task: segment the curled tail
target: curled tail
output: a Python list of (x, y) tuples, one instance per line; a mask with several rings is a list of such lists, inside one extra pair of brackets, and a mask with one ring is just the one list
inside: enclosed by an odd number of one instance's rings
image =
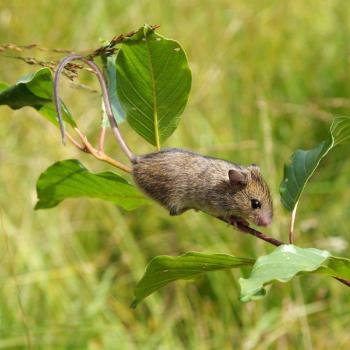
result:
[(59, 95), (59, 79), (63, 69), (70, 62), (75, 60), (79, 60), (83, 62), (89, 66), (97, 77), (101, 88), (104, 105), (105, 109), (112, 131), (120, 146), (123, 151), (129, 159), (131, 163), (135, 163), (137, 160), (137, 158), (129, 148), (125, 142), (121, 134), (115, 119), (113, 113), (109, 98), (108, 91), (105, 79), (103, 74), (99, 67), (92, 61), (89, 60), (83, 56), (77, 54), (73, 54), (66, 57), (59, 62), (54, 78), (54, 101), (61, 133), (62, 141), (65, 145), (65, 131), (62, 117), (61, 108), (61, 101)]

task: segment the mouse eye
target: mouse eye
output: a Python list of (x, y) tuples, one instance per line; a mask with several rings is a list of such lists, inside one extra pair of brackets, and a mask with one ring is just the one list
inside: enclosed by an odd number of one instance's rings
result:
[(254, 209), (258, 209), (258, 208), (260, 209), (261, 208), (261, 204), (259, 200), (255, 199), (252, 199), (251, 202), (251, 207)]

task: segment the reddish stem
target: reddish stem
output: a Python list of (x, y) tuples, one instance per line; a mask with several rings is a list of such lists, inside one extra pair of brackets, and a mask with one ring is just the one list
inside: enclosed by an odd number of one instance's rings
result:
[(248, 233), (275, 246), (279, 246), (285, 243), (278, 240), (274, 238), (268, 236), (248, 226), (239, 223), (235, 225), (233, 225), (237, 227), (237, 229), (245, 233)]
[(340, 278), (336, 277), (332, 277), (334, 278), (343, 284), (349, 287), (350, 287), (350, 281)]

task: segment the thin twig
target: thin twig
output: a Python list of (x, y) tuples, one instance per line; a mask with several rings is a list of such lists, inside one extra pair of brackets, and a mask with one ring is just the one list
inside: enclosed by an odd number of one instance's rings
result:
[(108, 92), (106, 80), (102, 72), (98, 66), (92, 61), (88, 60), (84, 57), (80, 55), (70, 55), (61, 60), (57, 68), (54, 78), (54, 101), (55, 105), (60, 128), (62, 139), (63, 145), (65, 142), (65, 131), (62, 117), (61, 106), (61, 102), (59, 94), (59, 81), (60, 75), (66, 65), (71, 63), (71, 61), (78, 60), (82, 61), (92, 69), (94, 73), (97, 77), (102, 91), (102, 96), (106, 113), (110, 124), (111, 130), (116, 140), (120, 146), (123, 151), (127, 156), (132, 163), (136, 162), (137, 158), (128, 147), (120, 133), (118, 126), (114, 117), (110, 100)]
[(80, 145), (67, 131), (65, 131), (65, 135), (74, 146), (80, 150), (84, 152), (86, 152), (86, 149), (84, 145)]
[(104, 147), (106, 131), (106, 127), (102, 126), (101, 129), (99, 141), (99, 152), (103, 152), (104, 151)]
[[(78, 53), (72, 50), (57, 48), (52, 48), (42, 47), (35, 43), (26, 45), (19, 45), (12, 43), (4, 43), (0, 45), (0, 53), (2, 56), (15, 59), (19, 59), (30, 65), (36, 65), (49, 68), (54, 70), (58, 62), (54, 61), (43, 61), (33, 57), (20, 56), (8, 55), (7, 52), (12, 51), (18, 53), (22, 53), (29, 50), (37, 50), (45, 52), (61, 53), (65, 53), (70, 55)], [(137, 31), (131, 31), (126, 34), (115, 35), (108, 43), (92, 51), (91, 49), (80, 51), (80, 54), (90, 61), (99, 56), (106, 57), (115, 54), (118, 49), (116, 46), (137, 33)], [(83, 69), (89, 71), (91, 71), (85, 67), (78, 67), (73, 64), (71, 65), (67, 65), (62, 72), (66, 77), (72, 81), (77, 77), (77, 69)], [(149, 29), (154, 30), (159, 29), (159, 25), (151, 25)]]
[[(240, 231), (244, 233), (247, 233), (267, 242), (275, 246), (279, 246), (285, 244), (287, 244), (286, 243), (276, 239), (268, 236), (248, 226), (238, 222), (236, 220), (232, 220), (228, 221), (222, 218), (218, 217), (218, 219), (227, 223), (228, 223)], [(350, 287), (350, 281), (340, 278), (333, 276), (332, 277), (348, 287)]]
[(126, 172), (131, 173), (132, 169), (129, 167), (123, 164), (105, 154), (103, 151), (96, 150), (89, 142), (87, 138), (78, 128), (74, 128), (74, 129), (78, 135), (82, 142), (84, 146), (82, 147), (75, 141), (73, 144), (78, 148), (83, 151), (92, 155), (97, 159), (105, 162)]
[[(36, 65), (41, 67), (45, 67), (50, 69), (53, 71), (55, 70), (58, 63), (57, 61), (50, 61), (38, 60), (37, 58), (33, 57), (26, 57), (9, 55), (5, 54), (1, 54), (3, 57), (20, 60), (30, 65)], [(81, 65), (71, 63), (66, 65), (66, 66), (62, 72), (71, 82), (76, 78), (78, 74), (78, 70), (83, 70), (92, 73), (93, 71), (89, 68), (85, 67)]]
[(64, 53), (68, 54), (75, 53), (71, 50), (64, 49), (58, 48), (50, 48), (42, 47), (35, 43), (26, 45), (19, 45), (12, 43), (5, 43), (1, 45), (0, 46), (0, 51), (10, 50), (18, 52), (22, 52), (25, 50), (31, 50), (35, 49), (40, 51), (49, 52), (60, 53)]
[(104, 153), (101, 149), (97, 150), (94, 148), (92, 146), (88, 141), (85, 135), (83, 135), (81, 131), (77, 128), (75, 128), (75, 130), (79, 136), (80, 139), (82, 140), (83, 144), (79, 144), (67, 131), (65, 131), (65, 135), (70, 142), (78, 149), (81, 151), (92, 155), (99, 160), (103, 161), (121, 170), (126, 172), (131, 173), (131, 168), (115, 160)]
[[(231, 219), (228, 223), (239, 230), (239, 231), (250, 234), (273, 245), (278, 246), (279, 246), (286, 243), (282, 242), (277, 239), (268, 236), (258, 231), (243, 223), (238, 221), (235, 219)], [(218, 218), (221, 220), (225, 222), (227, 222), (228, 221), (222, 218)]]
[(348, 286), (349, 288), (350, 286), (350, 281), (340, 278), (336, 277), (332, 277), (344, 284)]

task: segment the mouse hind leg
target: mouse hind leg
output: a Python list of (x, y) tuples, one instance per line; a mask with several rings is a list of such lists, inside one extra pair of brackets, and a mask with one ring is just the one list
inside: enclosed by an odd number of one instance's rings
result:
[(169, 211), (169, 215), (173, 216), (177, 216), (180, 215), (191, 208), (190, 203), (186, 200), (186, 196), (181, 192), (183, 191), (176, 191), (175, 193), (171, 193), (167, 200), (167, 207)]
[(191, 208), (181, 208), (175, 205), (173, 205), (168, 208), (169, 210), (169, 215), (172, 216), (176, 216), (180, 215), (186, 211), (190, 209)]

